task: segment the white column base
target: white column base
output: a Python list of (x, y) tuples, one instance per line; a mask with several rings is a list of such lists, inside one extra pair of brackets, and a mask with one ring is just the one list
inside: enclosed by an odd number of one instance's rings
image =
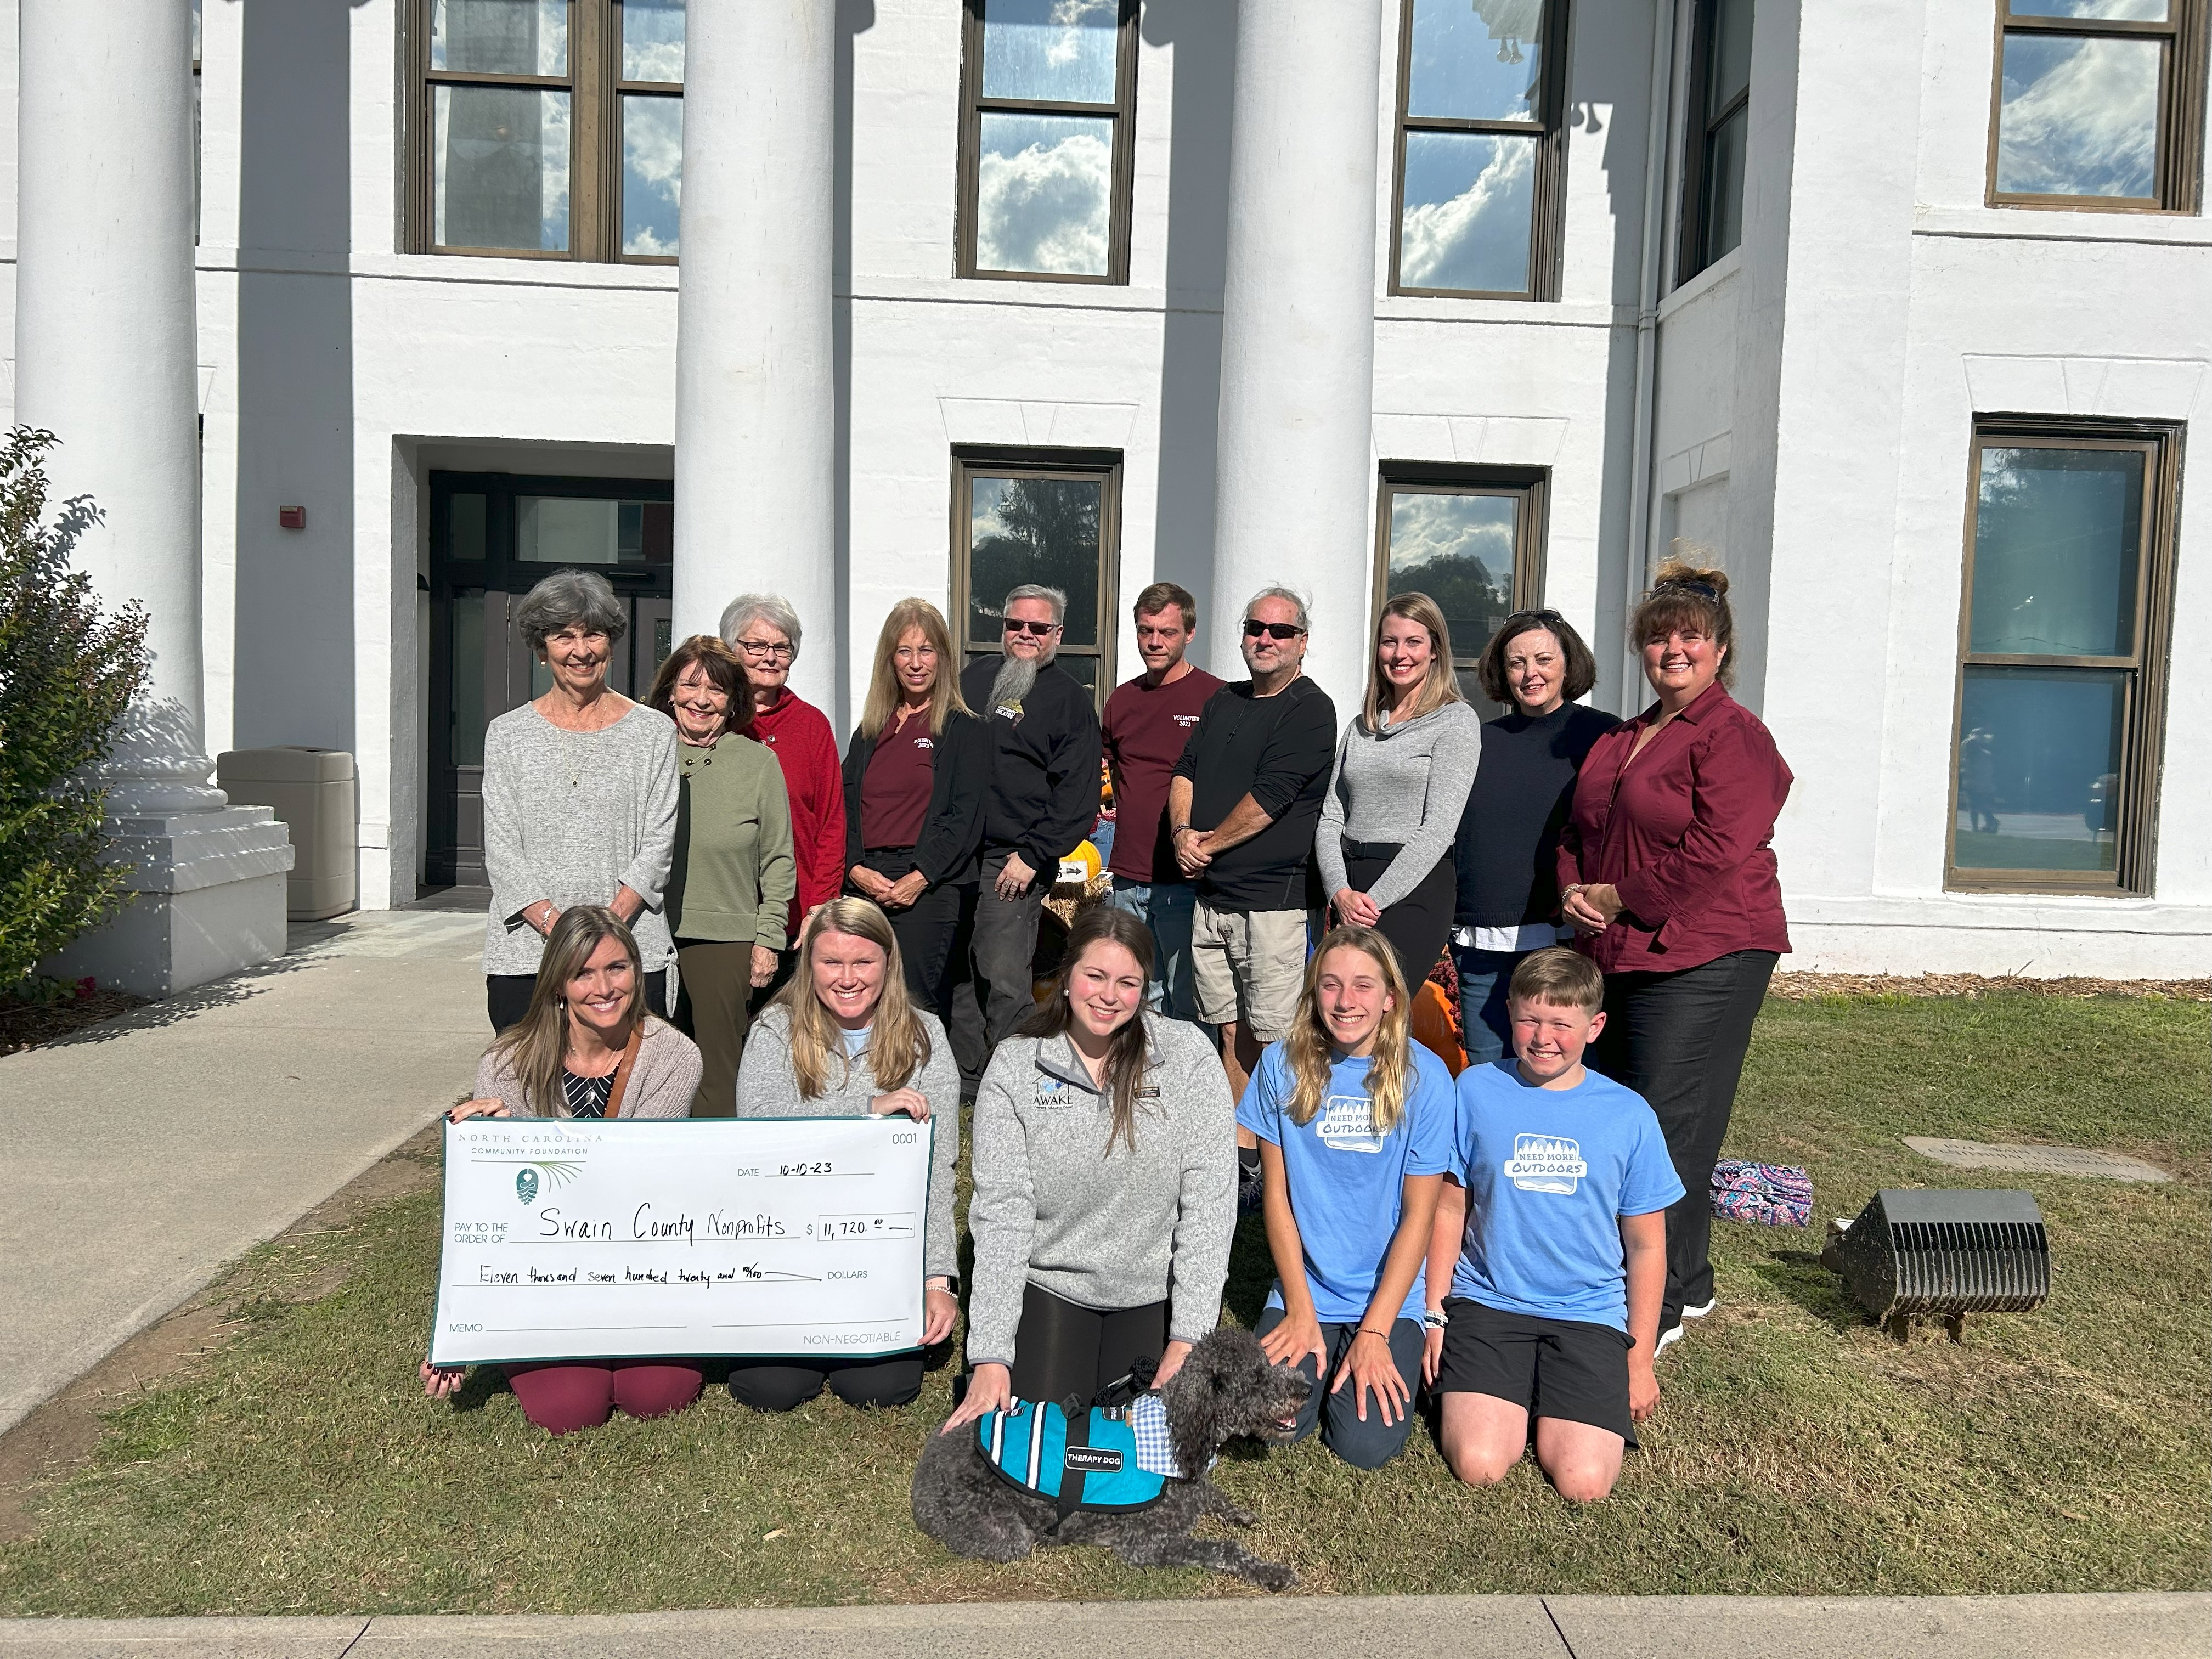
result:
[(71, 980), (92, 975), (100, 985), (158, 1000), (281, 956), (287, 942), (287, 877), (295, 858), (284, 827), (266, 807), (222, 805), (210, 810), (110, 818), (113, 860), (136, 866), (130, 883), (134, 894), (120, 915), (37, 965), (40, 974)]

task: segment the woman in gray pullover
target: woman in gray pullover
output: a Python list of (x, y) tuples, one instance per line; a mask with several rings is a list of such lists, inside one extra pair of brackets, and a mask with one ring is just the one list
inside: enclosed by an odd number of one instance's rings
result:
[(1148, 929), (1133, 916), (1101, 905), (1080, 915), (1070, 931), (1061, 986), (993, 1056), (975, 1102), (969, 1228), (975, 1246), (967, 1349), (973, 1377), (947, 1432), (1013, 1399), (1089, 1399), (1142, 1358), (1156, 1362), (1158, 1383), (1172, 1376), (1193, 1344), (1217, 1324), (1237, 1207), (1233, 1105), (1218, 1055), (1197, 1027), (1142, 1012), (1152, 950)]
[(1343, 735), (1316, 838), (1316, 863), (1340, 923), (1377, 929), (1390, 941), (1408, 983), (1418, 987), (1443, 956), (1456, 902), (1455, 866), (1450, 855), (1481, 755), (1481, 720), (1457, 689), (1447, 623), (1432, 599), (1418, 592), (1392, 596), (1379, 616), (1364, 707)]
[[(911, 1002), (895, 935), (886, 915), (872, 901), (848, 896), (822, 905), (805, 926), (793, 974), (754, 1025), (736, 1073), (735, 1115), (744, 1117), (903, 1115), (931, 1126), (933, 1160), (924, 1232), (924, 1346), (949, 1338), (958, 1312), (953, 1292), (958, 1249), (953, 1203), (960, 1135), (958, 1067), (941, 1023)], [(924, 1368), (922, 1351), (878, 1358), (783, 1362), (733, 1359), (728, 1381), (734, 1397), (757, 1410), (788, 1411), (818, 1394), (825, 1382), (845, 1402), (857, 1406), (904, 1405), (919, 1395)]]

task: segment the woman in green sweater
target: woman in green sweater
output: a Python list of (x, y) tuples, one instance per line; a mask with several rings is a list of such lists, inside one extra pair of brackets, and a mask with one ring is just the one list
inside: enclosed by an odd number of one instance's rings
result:
[(771, 751), (744, 738), (753, 707), (738, 659), (717, 637), (698, 634), (679, 644), (660, 667), (647, 702), (676, 724), (682, 781), (667, 910), (677, 952), (679, 988), (673, 1022), (697, 1043), (704, 1066), (690, 1113), (695, 1118), (732, 1115), (738, 1067), (748, 1029), (750, 995), (773, 978), (786, 940), (785, 924), (796, 885), (790, 811), (781, 770)]

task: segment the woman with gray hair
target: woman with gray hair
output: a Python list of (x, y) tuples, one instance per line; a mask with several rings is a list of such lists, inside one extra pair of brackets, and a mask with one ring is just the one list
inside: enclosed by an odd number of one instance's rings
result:
[[(748, 593), (733, 599), (721, 615), (720, 635), (738, 658), (752, 694), (753, 709), (748, 735), (767, 747), (781, 764), (788, 799), (798, 889), (787, 920), (786, 934), (796, 942), (804, 918), (842, 892), (845, 879), (847, 830), (843, 779), (836, 738), (823, 712), (792, 693), (787, 683), (801, 644), (801, 622), (789, 603), (779, 594)], [(756, 1009), (789, 976), (797, 952), (787, 947), (773, 982), (755, 994)]]
[(668, 718), (609, 689), (606, 676), (613, 649), (626, 630), (626, 610), (603, 576), (567, 569), (547, 576), (526, 596), (516, 611), (517, 630), (552, 679), (546, 693), (489, 722), (485, 736), (483, 789), (486, 866), (493, 890), (484, 957), (488, 1011), (495, 1031), (518, 1024), (530, 1006), (545, 941), (563, 911), (576, 904), (605, 904), (635, 933), (649, 1008), (665, 1012), (665, 974), (675, 952), (663, 908), (676, 838), (680, 772), (675, 729)]

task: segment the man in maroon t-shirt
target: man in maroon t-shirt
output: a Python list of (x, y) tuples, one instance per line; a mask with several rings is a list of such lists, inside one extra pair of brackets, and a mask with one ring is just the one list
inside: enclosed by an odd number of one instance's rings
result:
[(1222, 681), (1184, 659), (1195, 625), (1195, 599), (1185, 588), (1170, 582), (1156, 582), (1139, 594), (1134, 608), (1135, 630), (1146, 673), (1119, 686), (1106, 704), (1102, 723), (1103, 748), (1112, 781), (1116, 811), (1109, 869), (1114, 879), (1109, 903), (1146, 921), (1153, 938), (1155, 958), (1148, 1005), (1171, 1018), (1188, 1020), (1195, 1017), (1190, 970), (1194, 890), (1178, 868), (1165, 822), (1170, 775), (1203, 709)]

